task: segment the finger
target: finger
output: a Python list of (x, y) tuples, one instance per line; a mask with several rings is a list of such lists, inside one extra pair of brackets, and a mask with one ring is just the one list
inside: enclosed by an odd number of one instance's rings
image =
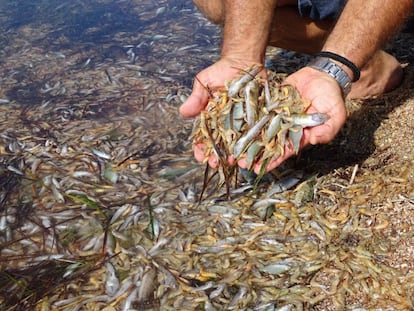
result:
[(218, 156), (216, 156), (212, 154), (209, 158), (208, 161), (209, 166), (213, 168), (217, 168), (219, 165), (219, 161), (217, 157)]
[[(193, 145), (194, 158), (199, 162), (203, 162), (206, 160), (205, 151), (205, 145), (201, 143), (199, 144), (197, 144)], [(215, 168), (217, 168), (219, 165), (219, 161), (216, 155), (211, 154), (208, 159), (208, 163), (210, 167)]]
[(246, 157), (242, 156), (237, 162), (238, 166), (243, 169), (248, 169), (248, 165), (247, 162)]
[[(220, 162), (218, 157), (214, 154), (213, 154), (211, 155), (210, 155), (208, 163), (213, 168), (217, 168), (219, 166)], [(228, 165), (233, 166), (236, 161), (233, 155), (230, 155), (227, 159), (227, 161)], [(224, 162), (224, 159), (223, 160)]]
[(197, 144), (193, 145), (194, 158), (199, 162), (203, 162), (205, 159), (206, 158), (204, 153), (205, 145), (203, 144)]
[[(265, 171), (266, 173), (272, 170), (281, 164), (286, 158), (284, 157), (278, 157), (277, 159), (269, 163), (265, 169)], [(247, 163), (246, 157), (241, 157), (238, 161), (237, 163), (240, 168), (245, 169), (249, 169), (249, 165)], [(256, 174), (260, 174), (260, 173), (262, 169), (263, 162), (261, 161), (259, 161), (253, 165), (253, 169)]]
[(304, 145), (310, 144), (314, 145), (319, 144), (324, 144), (328, 143), (333, 140), (336, 135), (341, 129), (342, 125), (345, 121), (345, 118), (342, 119), (338, 117), (334, 116), (324, 124), (312, 128), (308, 128), (304, 129), (304, 140), (303, 138)]
[(332, 131), (332, 129), (325, 127), (321, 128), (323, 129), (317, 128), (313, 129), (313, 131), (308, 131), (307, 140), (309, 144), (314, 145), (328, 143), (333, 137), (334, 136), (330, 134)]
[(179, 111), (182, 116), (188, 118), (197, 116), (204, 108), (207, 103), (209, 98), (209, 94), (207, 90), (202, 86), (200, 82), (196, 79), (194, 83), (192, 92), (185, 102), (180, 106)]
[(236, 160), (234, 156), (232, 155), (230, 155), (227, 160), (229, 165), (231, 166), (235, 164), (236, 162)]
[[(280, 156), (271, 162), (266, 165), (265, 171), (266, 173), (276, 168), (277, 167), (286, 160), (294, 155), (295, 155), (295, 153), (293, 149), (287, 146), (285, 146), (283, 155)], [(261, 160), (255, 164), (254, 167), (254, 171), (256, 174), (260, 174), (262, 170), (263, 161)]]
[[(274, 169), (280, 165), (286, 158), (281, 156), (275, 160), (267, 164), (265, 171), (266, 173)], [(260, 161), (254, 165), (254, 172), (259, 175), (260, 174), (262, 170), (263, 163), (264, 162)]]

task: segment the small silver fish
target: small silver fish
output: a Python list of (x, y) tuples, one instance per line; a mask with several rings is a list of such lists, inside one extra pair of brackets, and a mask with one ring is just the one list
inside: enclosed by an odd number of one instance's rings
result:
[(254, 68), (238, 79), (231, 81), (228, 88), (228, 94), (231, 98), (232, 97), (236, 96), (242, 87), (244, 86), (256, 76), (262, 69), (262, 67), (254, 67)]
[(289, 117), (285, 117), (284, 119), (292, 122), (296, 125), (299, 125), (303, 127), (311, 127), (316, 126), (322, 124), (328, 120), (330, 118), (329, 115), (322, 113), (315, 113), (309, 114), (304, 113), (300, 114), (293, 114)]
[(270, 115), (265, 115), (243, 136), (237, 141), (234, 147), (233, 154), (236, 159), (240, 157), (240, 156), (245, 150), (250, 143), (260, 132), (263, 127), (268, 121), (270, 119)]

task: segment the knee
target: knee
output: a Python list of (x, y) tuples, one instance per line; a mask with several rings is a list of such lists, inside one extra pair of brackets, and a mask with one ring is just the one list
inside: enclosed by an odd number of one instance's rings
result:
[(193, 0), (194, 3), (197, 7), (203, 14), (203, 15), (213, 23), (222, 25), (224, 22), (224, 6), (221, 0)]

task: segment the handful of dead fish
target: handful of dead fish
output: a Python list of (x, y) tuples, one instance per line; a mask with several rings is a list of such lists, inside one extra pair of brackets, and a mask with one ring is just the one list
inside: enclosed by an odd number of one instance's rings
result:
[(205, 109), (196, 120), (192, 135), (193, 143), (203, 145), (204, 155), (207, 160), (212, 154), (219, 159), (219, 168), (229, 165), (227, 161), (231, 155), (237, 160), (245, 156), (248, 168), (252, 168), (253, 164), (260, 160), (263, 167), (285, 153), (285, 148), (292, 148), (296, 154), (299, 150), (300, 144), (303, 133), (303, 128), (316, 126), (325, 122), (330, 117), (322, 113), (307, 114), (306, 110), (310, 105), (310, 101), (303, 99), (293, 86), (283, 84), (284, 76), (268, 70), (268, 80), (264, 81), (257, 74), (263, 69), (259, 67), (254, 67), (241, 72), (240, 76), (226, 83), (225, 88), (211, 97)]

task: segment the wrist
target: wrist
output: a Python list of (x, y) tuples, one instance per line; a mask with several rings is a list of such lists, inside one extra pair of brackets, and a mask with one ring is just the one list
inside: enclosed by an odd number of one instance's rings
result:
[(352, 84), (354, 81), (355, 83), (354, 78), (354, 74), (352, 70), (351, 69), (340, 62), (336, 60), (332, 59), (330, 59), (330, 60), (343, 70), (347, 75), (349, 78)]
[(238, 69), (245, 69), (252, 66), (259, 66), (257, 67), (263, 66), (264, 62), (264, 58), (263, 56), (263, 60), (260, 58), (251, 56), (251, 55), (235, 53), (230, 53), (232, 54), (221, 54), (220, 59), (228, 63), (232, 66)]
[(274, 13), (276, 5), (276, 0), (248, 1), (242, 0), (222, 1), (224, 4), (225, 18), (223, 30), (222, 51), (221, 56), (225, 57), (249, 60), (258, 63), (263, 63)]
[(307, 65), (307, 66), (327, 74), (336, 80), (336, 81), (342, 90), (342, 94), (344, 98), (347, 96), (351, 89), (351, 85), (352, 81), (349, 72), (342, 68), (343, 67), (337, 64), (339, 63), (326, 57), (320, 57), (318, 56)]
[(332, 52), (323, 50), (315, 55), (315, 56), (320, 57), (324, 57), (328, 58), (335, 63), (345, 71), (351, 79), (352, 82), (355, 82), (359, 80), (360, 76), (360, 71), (358, 67), (351, 61), (345, 57), (340, 54), (339, 54)]
[(238, 49), (224, 48), (224, 46), (221, 52), (221, 58), (231, 59), (246, 62), (258, 64), (260, 64), (264, 63), (265, 57), (265, 52), (260, 50), (246, 48), (244, 49), (236, 48)]

